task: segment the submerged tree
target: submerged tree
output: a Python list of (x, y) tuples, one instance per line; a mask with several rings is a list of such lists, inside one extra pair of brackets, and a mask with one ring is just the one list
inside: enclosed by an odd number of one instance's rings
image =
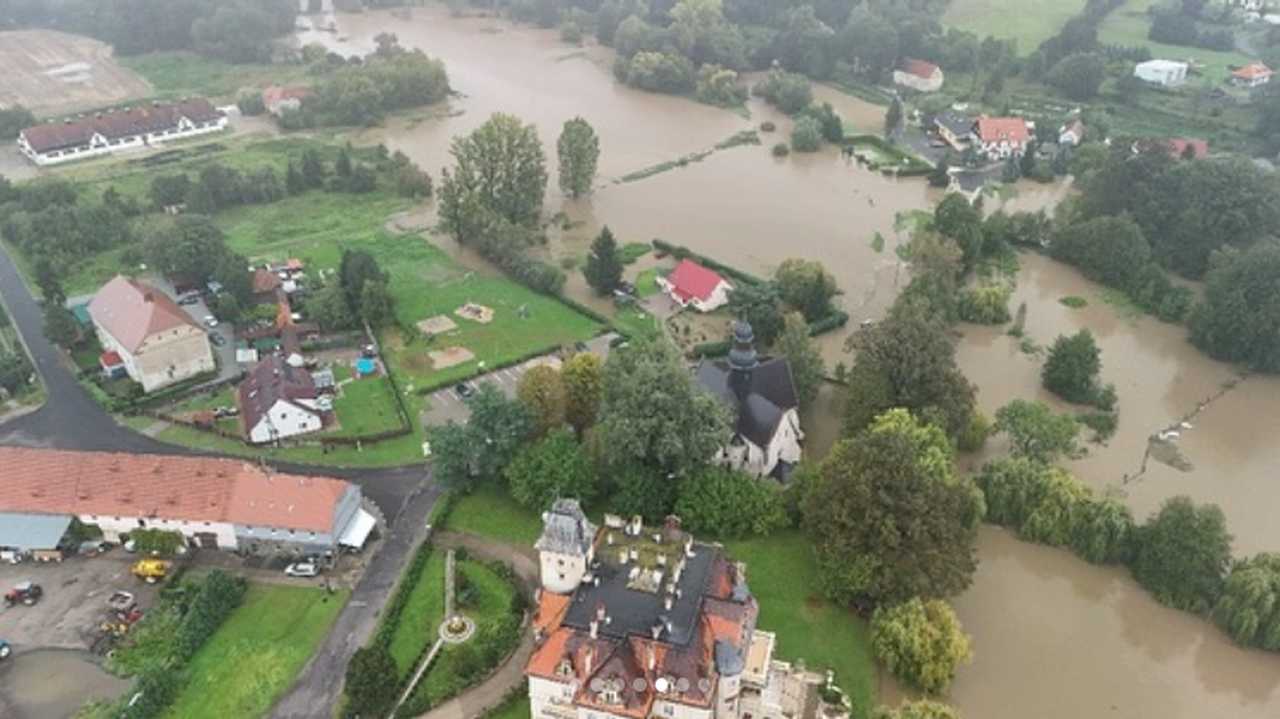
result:
[(565, 123), (557, 144), (559, 163), (559, 183), (562, 191), (575, 198), (590, 192), (595, 177), (600, 150), (598, 138), (592, 126), (580, 116)]

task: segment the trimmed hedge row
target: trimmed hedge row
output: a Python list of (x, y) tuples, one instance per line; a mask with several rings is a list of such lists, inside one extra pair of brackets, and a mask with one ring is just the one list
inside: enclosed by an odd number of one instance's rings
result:
[(695, 252), (686, 247), (675, 245), (660, 239), (653, 239), (653, 246), (658, 250), (669, 253), (679, 259), (691, 258), (706, 266), (711, 268), (739, 281), (755, 285), (764, 284), (765, 280), (733, 267), (721, 263), (711, 258)]
[[(732, 348), (732, 342), (728, 340), (700, 343), (693, 346), (689, 352), (690, 356), (697, 359), (721, 357), (727, 355)], [(841, 311), (836, 311), (810, 325), (808, 334), (813, 337), (844, 327), (849, 319), (848, 313)]]

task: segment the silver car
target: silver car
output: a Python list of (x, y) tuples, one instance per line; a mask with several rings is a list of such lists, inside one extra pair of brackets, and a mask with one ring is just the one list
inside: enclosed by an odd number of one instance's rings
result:
[(284, 570), (286, 575), (294, 577), (316, 577), (320, 572), (319, 567), (313, 562), (309, 561), (290, 563)]

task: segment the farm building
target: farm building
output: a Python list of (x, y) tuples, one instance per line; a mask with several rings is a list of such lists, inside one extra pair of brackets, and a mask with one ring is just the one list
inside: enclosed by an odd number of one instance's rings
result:
[(102, 360), (104, 370), (113, 371), (122, 364), (128, 376), (139, 383), (148, 392), (215, 369), (215, 362), (207, 334), (183, 309), (166, 294), (145, 283), (118, 275), (99, 290), (87, 307), (98, 338), (105, 351)]
[(728, 294), (734, 287), (714, 271), (688, 259), (684, 259), (665, 277), (657, 277), (657, 283), (676, 303), (683, 307), (692, 306), (700, 312), (710, 312), (728, 303)]
[(148, 146), (220, 131), (227, 127), (227, 117), (206, 99), (200, 98), (169, 104), (156, 103), (100, 113), (89, 117), (47, 123), (25, 129), (19, 135), (17, 142), (20, 151), (36, 165), (44, 166), (104, 155), (126, 149)]

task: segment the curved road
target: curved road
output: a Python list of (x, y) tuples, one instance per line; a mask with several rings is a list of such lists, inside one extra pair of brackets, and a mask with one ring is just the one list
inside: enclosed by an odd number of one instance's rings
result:
[[(358, 470), (271, 463), (283, 471), (343, 478), (360, 485), (365, 496), (378, 505), (389, 524), (386, 541), (370, 562), (323, 645), (306, 665), (293, 687), (273, 711), (276, 717), (303, 717), (326, 716), (339, 697), (347, 662), (354, 650), (366, 642), (411, 553), (425, 534), (424, 523), (440, 493), (425, 466), (377, 470)], [(16, 268), (7, 248), (0, 244), (0, 296), (46, 385), (47, 401), (40, 409), (0, 425), (0, 444), (79, 450), (115, 451), (144, 454), (196, 455), (205, 453), (163, 443), (117, 424), (81, 387), (64, 356), (43, 335), (43, 313)]]

